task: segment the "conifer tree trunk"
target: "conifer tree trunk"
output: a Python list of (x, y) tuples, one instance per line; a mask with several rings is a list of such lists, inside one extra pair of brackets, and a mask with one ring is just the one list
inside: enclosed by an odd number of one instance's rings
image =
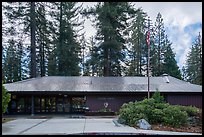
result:
[(31, 15), (30, 13), (31, 21), (31, 78), (37, 77), (36, 76), (36, 52), (35, 37), (36, 26), (35, 17), (35, 2), (31, 2), (31, 13), (30, 11)]
[[(62, 43), (63, 45), (62, 38), (62, 4), (63, 4), (61, 1), (60, 6), (60, 19), (59, 24), (60, 22), (59, 28), (60, 26), (59, 31), (59, 46), (58, 51), (59, 49), (58, 53), (63, 54), (61, 53), (62, 47)], [(62, 66), (62, 64), (63, 66), (61, 57), (59, 54), (58, 58), (59, 56), (59, 60), (58, 69), (60, 74), (63, 70), (61, 69), (63, 69)]]

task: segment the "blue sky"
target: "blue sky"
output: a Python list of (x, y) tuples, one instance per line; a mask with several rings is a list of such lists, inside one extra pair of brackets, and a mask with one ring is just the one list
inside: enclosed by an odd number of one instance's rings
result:
[[(136, 8), (142, 7), (143, 11), (146, 12), (152, 21), (155, 22), (157, 14), (160, 12), (162, 16), (164, 23), (165, 29), (169, 39), (172, 43), (172, 48), (173, 50), (176, 54), (176, 60), (180, 70), (185, 63), (186, 57), (189, 51), (192, 44), (195, 40), (196, 36), (198, 36), (199, 32), (200, 32), (202, 36), (202, 2), (132, 2), (132, 4), (134, 4)], [(91, 36), (95, 35), (96, 31), (92, 26), (92, 22), (87, 20), (85, 23), (86, 36), (87, 38)], [(84, 7), (90, 7), (94, 6), (97, 2), (83, 2)]]

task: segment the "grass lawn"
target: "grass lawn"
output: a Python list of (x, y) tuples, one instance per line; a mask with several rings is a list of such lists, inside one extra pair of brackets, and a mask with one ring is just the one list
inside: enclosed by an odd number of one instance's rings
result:
[(2, 118), (2, 123), (5, 123), (9, 121), (15, 120), (15, 118)]

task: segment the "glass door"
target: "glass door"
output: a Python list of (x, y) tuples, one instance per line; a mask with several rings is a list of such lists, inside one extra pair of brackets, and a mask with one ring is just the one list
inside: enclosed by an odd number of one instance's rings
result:
[(45, 98), (41, 98), (41, 112), (46, 112), (45, 102)]
[(51, 97), (50, 99), (51, 107), (51, 112), (56, 112), (56, 98), (55, 97)]
[(57, 112), (63, 112), (63, 98), (58, 98), (57, 101)]
[(31, 106), (32, 108), (31, 103), (31, 97), (26, 97), (24, 98), (25, 104), (25, 113), (31, 113)]
[(25, 112), (25, 108), (24, 103), (25, 105), (24, 98), (22, 97), (20, 98), (19, 99), (17, 103), (17, 112)]
[(69, 113), (70, 111), (70, 98), (64, 98), (64, 109), (65, 113)]
[(39, 97), (35, 97), (34, 102), (34, 104), (35, 112), (40, 113), (41, 111), (41, 104), (40, 106), (41, 102), (41, 99)]

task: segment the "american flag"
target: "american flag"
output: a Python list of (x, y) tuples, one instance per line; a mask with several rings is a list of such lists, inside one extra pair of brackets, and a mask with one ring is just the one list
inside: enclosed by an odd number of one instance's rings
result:
[(146, 40), (148, 48), (149, 48), (150, 44), (150, 31), (148, 29)]

